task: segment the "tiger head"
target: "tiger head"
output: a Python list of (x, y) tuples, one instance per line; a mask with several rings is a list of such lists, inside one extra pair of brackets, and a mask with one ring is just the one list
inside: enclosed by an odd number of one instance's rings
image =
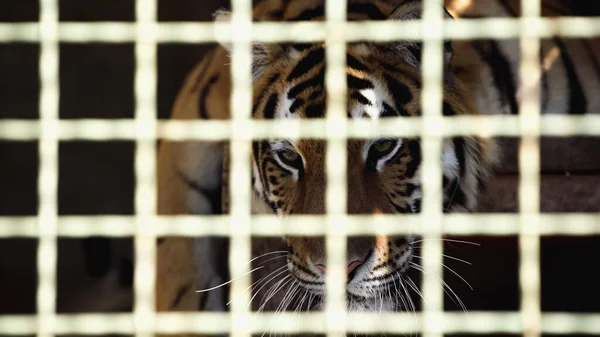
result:
[[(348, 44), (346, 57), (347, 99), (347, 118), (368, 118), (385, 123), (385, 119), (398, 116), (408, 118), (421, 115), (420, 43), (401, 41), (383, 44), (361, 42)], [(407, 214), (420, 212), (422, 195), (421, 186), (422, 151), (419, 138), (382, 138), (363, 140), (347, 140), (347, 153), (347, 167), (347, 197), (347, 212), (351, 214), (400, 213)], [(253, 117), (257, 119), (289, 119), (324, 118), (326, 110), (325, 65), (326, 45), (322, 44), (254, 45), (253, 66), (254, 96)], [(272, 213), (284, 216), (295, 214), (324, 214), (326, 182), (326, 141), (310, 139), (272, 139), (254, 142), (252, 150), (253, 188), (258, 203)], [(382, 295), (402, 280), (402, 274), (410, 267), (414, 236), (376, 236), (372, 237), (349, 237), (347, 248), (347, 296), (352, 310), (369, 310)], [(483, 179), (493, 158), (493, 142), (475, 137), (457, 137), (443, 140), (442, 164), (443, 172), (443, 211), (466, 211), (474, 209)], [(306, 237), (287, 237), (288, 250), (287, 263), (289, 271), (302, 288), (321, 298), (325, 293), (325, 277), (327, 266), (324, 238)], [(444, 78), (443, 113), (447, 116), (477, 113), (472, 97), (466, 94), (458, 80), (452, 76), (451, 64), (452, 48), (450, 43), (445, 43), (444, 57), (445, 73)], [(378, 3), (375, 8), (390, 21), (420, 18), (421, 1), (408, 1), (394, 9)], [(399, 309), (400, 301), (391, 300), (383, 307), (392, 310)], [(288, 18), (303, 15), (301, 10), (292, 8), (285, 14)], [(304, 9), (315, 12), (315, 8)]]

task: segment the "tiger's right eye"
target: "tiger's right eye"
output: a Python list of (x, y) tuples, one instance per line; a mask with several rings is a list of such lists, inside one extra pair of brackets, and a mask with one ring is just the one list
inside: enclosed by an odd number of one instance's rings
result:
[(387, 141), (381, 141), (377, 142), (372, 145), (372, 149), (381, 154), (383, 154), (387, 153), (394, 144), (394, 141), (390, 140), (385, 140)]
[(395, 139), (382, 139), (373, 143), (370, 147), (367, 154), (366, 163), (369, 170), (373, 171), (377, 171), (381, 167), (382, 163), (390, 157), (394, 155), (395, 151), (398, 147), (397, 145), (399, 141)]

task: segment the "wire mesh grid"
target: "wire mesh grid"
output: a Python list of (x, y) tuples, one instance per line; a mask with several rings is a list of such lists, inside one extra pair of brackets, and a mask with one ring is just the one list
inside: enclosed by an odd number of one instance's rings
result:
[[(345, 22), (345, 2), (327, 1), (325, 23), (252, 23), (250, 0), (233, 0), (232, 23), (157, 23), (156, 0), (136, 0), (136, 23), (58, 23), (58, 1), (40, 0), (40, 19), (38, 23), (0, 24), (0, 42), (28, 41), (40, 43), (40, 121), (0, 120), (0, 140), (39, 139), (39, 211), (37, 217), (0, 217), (0, 237), (39, 237), (37, 315), (0, 315), (0, 334), (37, 334), (41, 336), (69, 333), (122, 333), (146, 336), (156, 333), (229, 333), (240, 337), (269, 328), (277, 332), (310, 332), (341, 336), (348, 332), (382, 332), (399, 333), (422, 332), (424, 336), (440, 336), (445, 333), (521, 333), (531, 337), (546, 333), (577, 333), (600, 334), (600, 314), (541, 313), (540, 301), (539, 239), (544, 234), (583, 235), (600, 234), (600, 214), (539, 214), (539, 135), (600, 135), (600, 119), (596, 116), (539, 116), (538, 55), (540, 38), (552, 36), (590, 37), (600, 35), (600, 19), (585, 18), (540, 19), (540, 0), (522, 1), (522, 17), (513, 19), (479, 19), (443, 21), (440, 0), (425, 0), (423, 19), (412, 22)], [(416, 316), (400, 313), (347, 313), (344, 305), (346, 236), (377, 233), (388, 234), (418, 233), (429, 239), (448, 234), (520, 235), (520, 268), (521, 307), (519, 312), (470, 312), (468, 316), (443, 311), (443, 292), (438, 280), (425, 274), (422, 289), (428, 304)], [(397, 215), (347, 216), (345, 202), (337, 196), (345, 194), (346, 166), (327, 164), (328, 181), (326, 227), (319, 216), (297, 216), (283, 220), (274, 216), (250, 216), (249, 147), (250, 140), (286, 135), (328, 139), (327, 163), (346, 162), (345, 139), (380, 136), (422, 136), (424, 201), (420, 215), (402, 216), (403, 227), (394, 226)], [(231, 237), (230, 273), (238, 276), (248, 271), (251, 234), (265, 236), (288, 234), (327, 235), (328, 266), (326, 312), (278, 316), (273, 323), (271, 314), (256, 316), (246, 310), (248, 281), (241, 277), (231, 284), (231, 313), (154, 313), (155, 237), (163, 235), (222, 235)], [(520, 37), (522, 50), (521, 76), (530, 93), (522, 102), (519, 116), (473, 116), (448, 119), (441, 116), (441, 58), (443, 38), (466, 39), (483, 37), (494, 38)], [(422, 116), (413, 120), (391, 121), (384, 126), (358, 120), (345, 121), (345, 42), (359, 40), (388, 41), (396, 39), (424, 39)], [(520, 161), (519, 215), (442, 214), (438, 206), (441, 196), (439, 155), (442, 137), (473, 134), (488, 136), (521, 136)], [(135, 235), (135, 304), (133, 314), (55, 314), (57, 236), (83, 237), (92, 235), (123, 236)], [(328, 110), (324, 121), (251, 121), (250, 42), (255, 41), (325, 41), (327, 45)], [(135, 120), (86, 120), (70, 121), (58, 120), (58, 42), (129, 41), (136, 42), (135, 97)], [(233, 43), (232, 60), (233, 88), (231, 97), (232, 121), (157, 121), (155, 115), (157, 42), (201, 43), (227, 40)], [(58, 140), (90, 140), (133, 139), (137, 144), (135, 162), (136, 183), (134, 216), (57, 216)], [(154, 141), (158, 138), (177, 140), (231, 140), (231, 206), (229, 216), (156, 216), (155, 150)], [(425, 240), (423, 244), (424, 267), (434, 273), (441, 273), (441, 240)]]

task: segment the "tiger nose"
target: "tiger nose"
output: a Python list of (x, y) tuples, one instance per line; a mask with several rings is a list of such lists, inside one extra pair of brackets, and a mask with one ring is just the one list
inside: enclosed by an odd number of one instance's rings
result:
[[(355, 273), (353, 273), (354, 270), (364, 262), (357, 260), (355, 260), (347, 265), (346, 272), (349, 281), (354, 277)], [(317, 264), (316, 267), (319, 268), (324, 274), (326, 271), (326, 266), (322, 264)]]

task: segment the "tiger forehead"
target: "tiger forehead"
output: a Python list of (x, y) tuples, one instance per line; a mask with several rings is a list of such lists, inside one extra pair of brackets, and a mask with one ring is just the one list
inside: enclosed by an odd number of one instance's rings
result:
[[(382, 61), (381, 52), (365, 51), (366, 45), (350, 45), (347, 50), (346, 59), (347, 102), (348, 116), (352, 118), (363, 117), (373, 118), (395, 116), (410, 116), (418, 113), (406, 107), (418, 96), (419, 83), (418, 76), (404, 66)], [(326, 68), (325, 63), (325, 45), (311, 47), (296, 56), (294, 62), (283, 62), (270, 73), (265, 75), (258, 84), (263, 94), (258, 100), (263, 100), (264, 106), (261, 110), (265, 119), (280, 118), (319, 118), (325, 116), (327, 95), (325, 81)]]
[[(327, 149), (327, 142), (323, 140), (301, 139), (296, 144), (296, 148), (303, 157), (307, 165), (306, 169), (308, 174), (316, 172), (324, 172), (326, 151)], [(348, 140), (346, 148), (347, 148), (348, 160), (351, 162), (355, 160), (362, 160), (362, 153), (364, 145), (367, 142), (363, 140)]]

